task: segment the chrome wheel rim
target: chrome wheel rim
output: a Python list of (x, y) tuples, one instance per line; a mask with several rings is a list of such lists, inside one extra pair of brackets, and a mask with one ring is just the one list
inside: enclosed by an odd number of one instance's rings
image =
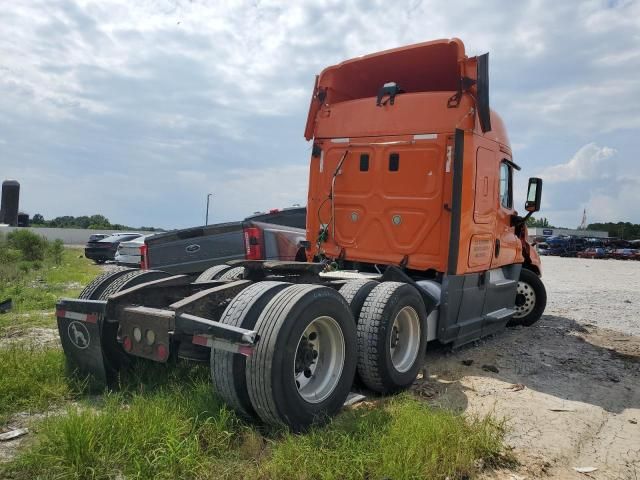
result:
[(536, 303), (536, 294), (532, 287), (527, 283), (519, 281), (517, 287), (515, 311), (513, 318), (520, 318), (524, 317), (532, 312)]
[(346, 347), (342, 330), (336, 320), (328, 316), (321, 316), (313, 320), (304, 331), (298, 341), (293, 370), (295, 385), (299, 394), (308, 403), (319, 403), (326, 399), (333, 392), (340, 380), (345, 360)]
[(419, 352), (420, 340), (420, 325), (418, 313), (413, 307), (407, 306), (400, 310), (396, 316), (392, 325), (389, 342), (390, 355), (393, 366), (398, 372), (403, 373), (409, 370), (414, 364)]

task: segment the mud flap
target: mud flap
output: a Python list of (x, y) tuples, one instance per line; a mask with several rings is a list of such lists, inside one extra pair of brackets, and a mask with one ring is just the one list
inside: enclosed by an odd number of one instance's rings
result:
[(117, 324), (105, 320), (106, 301), (63, 299), (56, 304), (56, 312), (59, 335), (67, 362), (68, 370), (73, 374), (88, 378), (90, 389), (100, 389), (111, 385), (115, 378), (117, 372), (126, 360), (126, 355), (122, 351), (117, 341)]

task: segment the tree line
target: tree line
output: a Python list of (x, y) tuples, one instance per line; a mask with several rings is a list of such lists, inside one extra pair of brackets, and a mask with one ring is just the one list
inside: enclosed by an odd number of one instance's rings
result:
[[(605, 223), (592, 223), (587, 225), (587, 230), (603, 231), (607, 232), (609, 237), (613, 237), (628, 240), (640, 239), (640, 224), (636, 224), (628, 222), (607, 222)], [(538, 218), (530, 217), (527, 220), (527, 227), (550, 228), (567, 228), (565, 227), (557, 227), (551, 224), (546, 217)]]
[(68, 228), (106, 230), (133, 230), (156, 231), (162, 231), (162, 229), (143, 226), (134, 228), (121, 224), (112, 224), (109, 219), (102, 215), (80, 216), (76, 217), (72, 216), (64, 216), (56, 217), (50, 220), (46, 220), (41, 214), (36, 213), (31, 220), (31, 226), (36, 227)]
[(606, 231), (610, 237), (615, 237), (626, 240), (640, 239), (640, 224), (635, 224), (628, 222), (618, 222), (616, 223), (610, 222), (604, 223), (593, 223), (588, 225), (587, 229), (602, 231)]

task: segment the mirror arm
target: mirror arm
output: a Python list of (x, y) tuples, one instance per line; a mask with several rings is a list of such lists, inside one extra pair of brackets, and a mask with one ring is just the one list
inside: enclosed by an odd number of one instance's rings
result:
[(523, 219), (522, 218), (523, 223), (526, 223), (527, 219), (531, 217), (534, 212), (533, 211), (529, 211)]
[(524, 225), (528, 219), (529, 218), (531, 217), (534, 212), (529, 212), (523, 217), (522, 217), (518, 215), (512, 215), (511, 220), (511, 226), (514, 227), (518, 227)]

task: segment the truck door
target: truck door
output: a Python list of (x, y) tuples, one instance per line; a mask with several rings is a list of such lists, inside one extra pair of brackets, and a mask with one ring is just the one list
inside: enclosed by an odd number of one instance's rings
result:
[(496, 218), (496, 177), (495, 173), (496, 163), (496, 152), (479, 146), (476, 155), (474, 206), (473, 216), (474, 232), (471, 238), (468, 259), (468, 266), (475, 270), (489, 270), (492, 261)]
[(514, 263), (520, 246), (519, 240), (515, 234), (515, 230), (511, 223), (512, 216), (515, 212), (513, 205), (513, 168), (509, 158), (503, 157), (499, 164), (498, 181), (498, 203), (496, 215), (496, 222), (494, 246), (493, 259), (491, 264), (491, 268), (496, 268)]

